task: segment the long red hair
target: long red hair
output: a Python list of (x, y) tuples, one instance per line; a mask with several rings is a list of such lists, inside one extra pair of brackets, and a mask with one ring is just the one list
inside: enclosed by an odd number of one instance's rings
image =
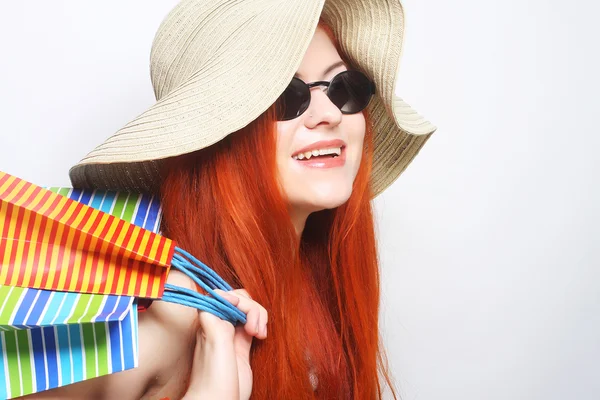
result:
[[(243, 288), (269, 312), (268, 339), (254, 341), (251, 356), (251, 366), (254, 374), (252, 400), (332, 398), (381, 399), (382, 389), (378, 373), (384, 378), (396, 398), (380, 336), (378, 321), (380, 294), (379, 270), (369, 181), (373, 156), (373, 134), (368, 112), (363, 111), (367, 123), (362, 160), (350, 199), (340, 207), (311, 214), (299, 239), (288, 213), (286, 201), (278, 187), (276, 160), (276, 108), (272, 106), (249, 125), (205, 149), (166, 160), (161, 192), (163, 212), (162, 232), (208, 265), (235, 288)], [(321, 21), (318, 25), (327, 32), (342, 58), (348, 64), (330, 28)], [(318, 379), (318, 388), (314, 393), (308, 375), (313, 367)]]

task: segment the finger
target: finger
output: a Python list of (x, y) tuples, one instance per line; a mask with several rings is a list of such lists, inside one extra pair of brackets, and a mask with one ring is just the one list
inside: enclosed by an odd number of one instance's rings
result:
[[(258, 320), (261, 314), (257, 314), (256, 310), (251, 310), (251, 312), (243, 310), (239, 307), (240, 303), (240, 297), (235, 295), (231, 292), (225, 292), (215, 288), (215, 292), (216, 292), (228, 301), (235, 306), (246, 315), (246, 322), (245, 326), (248, 330), (248, 334), (253, 335), (260, 333), (261, 329)], [(256, 327), (253, 330), (252, 327)], [(243, 308), (247, 309), (246, 307)]]
[(230, 292), (226, 292), (222, 290), (218, 289), (214, 289), (215, 292), (227, 300), (233, 305), (237, 307), (237, 306), (239, 302), (239, 297), (235, 296)]
[(232, 291), (233, 293), (241, 295), (247, 298), (252, 300), (252, 298), (248, 292), (244, 289), (236, 289)]
[[(259, 339), (265, 339), (267, 336), (268, 312), (263, 306), (258, 303), (256, 303), (259, 307), (259, 321), (258, 334), (255, 336)], [(239, 294), (250, 299), (252, 299), (248, 292), (244, 289), (237, 289), (233, 291), (235, 294)]]
[[(259, 308), (259, 317), (258, 334), (255, 336), (259, 339), (265, 339), (267, 336), (268, 312), (263, 306), (256, 302)], [(252, 299), (248, 292), (244, 289), (237, 289), (233, 291), (235, 294), (239, 294), (250, 299)]]
[(214, 290), (217, 292), (237, 307), (238, 309), (246, 314), (246, 320), (245, 328), (247, 333), (261, 339), (266, 338), (266, 324), (268, 321), (268, 312), (259, 304), (250, 298), (249, 294), (243, 288), (228, 292), (224, 292), (220, 290)]
[[(215, 291), (216, 292), (235, 306), (246, 315), (246, 323), (244, 327), (248, 335), (258, 335), (261, 333), (260, 318), (260, 310), (258, 310), (257, 303), (251, 300), (243, 293), (225, 292), (216, 288)], [(243, 297), (243, 304), (240, 306)]]

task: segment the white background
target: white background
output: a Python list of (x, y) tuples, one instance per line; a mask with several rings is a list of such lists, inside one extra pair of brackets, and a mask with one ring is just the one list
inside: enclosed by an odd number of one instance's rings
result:
[[(600, 7), (593, 1), (520, 0), (493, 1), (471, 0), (406, 0), (407, 31), (397, 93), (440, 128), (397, 182), (376, 201), (383, 276), (382, 325), (392, 369), (404, 400), (555, 399), (600, 399), (600, 195), (598, 173), (600, 169), (600, 133), (596, 122), (600, 100), (597, 20)], [(95, 146), (154, 102), (148, 67), (151, 42), (159, 23), (177, 1), (138, 0), (93, 2), (41, 0), (0, 4), (0, 169), (43, 186), (70, 186), (67, 169)]]

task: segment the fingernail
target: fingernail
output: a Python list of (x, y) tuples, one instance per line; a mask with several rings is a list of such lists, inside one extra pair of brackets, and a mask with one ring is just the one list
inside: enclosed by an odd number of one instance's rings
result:
[(263, 329), (263, 336), (266, 336), (267, 334), (267, 325), (265, 325)]
[(256, 328), (255, 330), (257, 334), (260, 332), (260, 328), (259, 323), (261, 321), (257, 321)]

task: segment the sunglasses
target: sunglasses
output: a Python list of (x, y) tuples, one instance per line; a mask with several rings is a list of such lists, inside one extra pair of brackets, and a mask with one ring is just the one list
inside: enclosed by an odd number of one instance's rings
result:
[(276, 101), (277, 117), (279, 121), (287, 121), (298, 117), (306, 111), (310, 103), (311, 97), (310, 88), (317, 86), (327, 86), (326, 94), (332, 103), (338, 107), (343, 114), (354, 114), (360, 112), (368, 105), (373, 94), (375, 94), (375, 83), (361, 72), (354, 70), (347, 70), (336, 75), (329, 81), (317, 81), (308, 84), (298, 78), (294, 77), (289, 85)]

